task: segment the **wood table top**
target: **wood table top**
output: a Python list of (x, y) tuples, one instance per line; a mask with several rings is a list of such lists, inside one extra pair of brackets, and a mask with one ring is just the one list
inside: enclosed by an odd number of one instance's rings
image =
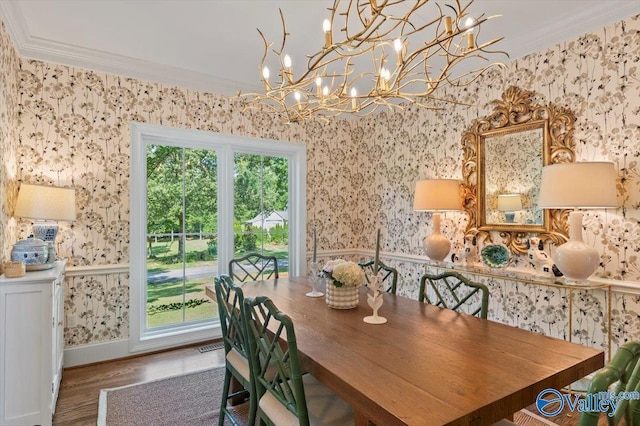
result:
[[(379, 425), (486, 425), (506, 417), (534, 402), (541, 391), (548, 388), (559, 389), (604, 366), (604, 352), (506, 325), (439, 308), (407, 298), (385, 293), (379, 315), (388, 319), (386, 324), (374, 325), (363, 322), (363, 317), (373, 314), (366, 302), (366, 288), (361, 288), (360, 303), (355, 309), (338, 310), (327, 307), (324, 297), (312, 298), (304, 296), (310, 289), (307, 277), (289, 277), (271, 281), (262, 281), (242, 284), (245, 297), (269, 296), (278, 308), (290, 316), (294, 323), (298, 348), (304, 359), (306, 369), (354, 407), (357, 419), (369, 419)], [(206, 290), (212, 296), (212, 287)]]

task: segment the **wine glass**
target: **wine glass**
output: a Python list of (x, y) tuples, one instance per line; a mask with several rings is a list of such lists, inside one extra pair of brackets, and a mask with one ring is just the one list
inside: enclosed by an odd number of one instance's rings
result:
[(320, 274), (322, 266), (320, 262), (310, 262), (309, 267), (309, 281), (313, 290), (305, 294), (309, 297), (319, 297), (324, 296), (324, 293), (320, 291), (321, 285), (324, 281)]

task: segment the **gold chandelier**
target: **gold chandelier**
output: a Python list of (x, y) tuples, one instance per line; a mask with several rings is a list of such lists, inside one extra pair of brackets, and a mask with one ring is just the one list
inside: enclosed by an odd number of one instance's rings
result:
[[(323, 118), (345, 113), (361, 116), (369, 114), (381, 107), (403, 109), (404, 106), (413, 104), (433, 109), (434, 91), (441, 85), (463, 86), (471, 83), (496, 63), (487, 64), (486, 54), (505, 53), (486, 49), (502, 39), (498, 38), (482, 43), (477, 42), (481, 25), (492, 17), (479, 16), (473, 17), (467, 12), (473, 0), (463, 6), (459, 0), (452, 1), (443, 8), (438, 3), (421, 16), (432, 16), (426, 20), (418, 15), (430, 0), (348, 0), (341, 10), (341, 0), (334, 0), (333, 7), (329, 8), (329, 17), (323, 21), (324, 43), (318, 51), (308, 56), (306, 66), (302, 71), (294, 70), (292, 57), (286, 52), (286, 42), (289, 35), (282, 10), (280, 14), (283, 30), (282, 42), (279, 49), (273, 49), (262, 32), (258, 29), (264, 43), (264, 54), (260, 64), (264, 93), (238, 94), (246, 98), (248, 108), (261, 109), (278, 113), (284, 122), (300, 122), (315, 114)], [(267, 63), (276, 63), (279, 68), (278, 78), (273, 80)], [(463, 61), (473, 65), (455, 74)], [(450, 99), (439, 99), (448, 102), (459, 103)]]

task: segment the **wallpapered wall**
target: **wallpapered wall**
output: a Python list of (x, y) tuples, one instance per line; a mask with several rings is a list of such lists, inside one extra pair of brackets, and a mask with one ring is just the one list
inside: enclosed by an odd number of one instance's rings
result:
[[(460, 138), (473, 119), (490, 113), (486, 105), (511, 85), (538, 92), (541, 103), (549, 101), (571, 108), (578, 118), (576, 135), (578, 160), (614, 160), (620, 173), (618, 191), (623, 207), (617, 210), (590, 212), (585, 219), (587, 241), (603, 253), (604, 265), (597, 274), (618, 279), (640, 280), (636, 248), (640, 245), (639, 209), (640, 203), (640, 130), (639, 20), (635, 17), (575, 40), (513, 62), (503, 71), (493, 71), (471, 88), (445, 91), (443, 95), (478, 104), (477, 108), (446, 105), (439, 112), (410, 108), (402, 112), (385, 113), (356, 121), (339, 120), (328, 124), (312, 120), (302, 125), (286, 125), (267, 115), (242, 112), (239, 103), (224, 97), (112, 75), (24, 59), (17, 59), (3, 26), (0, 32), (2, 63), (9, 70), (0, 102), (18, 106), (20, 123), (2, 120), (20, 139), (14, 148), (3, 139), (2, 151), (9, 168), (17, 168), (17, 179), (26, 182), (45, 182), (77, 188), (78, 220), (63, 228), (59, 254), (70, 259), (69, 265), (102, 265), (128, 263), (129, 122), (134, 121), (307, 143), (308, 155), (308, 230), (317, 225), (319, 249), (373, 248), (376, 228), (382, 228), (382, 251), (424, 257), (420, 242), (430, 230), (430, 214), (411, 211), (414, 182), (425, 177), (460, 177), (462, 153)], [(78, 327), (65, 329), (67, 347), (128, 337), (128, 273), (68, 278), (65, 310), (80, 317)], [(418, 262), (401, 261), (394, 264), (403, 272), (399, 293), (414, 296), (422, 267)], [(446, 213), (443, 232), (454, 240), (454, 249), (460, 249), (465, 220), (464, 213)], [(620, 306), (627, 321), (638, 322), (639, 299), (626, 294)], [(20, 221), (16, 233), (2, 240), (5, 259), (15, 239), (27, 235), (30, 222)], [(3, 198), (2, 225), (7, 225), (13, 195)]]
[[(412, 212), (413, 186), (416, 180), (432, 177), (461, 178), (461, 135), (474, 119), (488, 115), (492, 110), (489, 102), (500, 97), (506, 88), (512, 85), (537, 92), (537, 102), (554, 104), (571, 109), (577, 117), (575, 134), (577, 161), (613, 161), (618, 171), (618, 209), (585, 211), (585, 241), (602, 253), (603, 266), (596, 271), (597, 276), (621, 280), (640, 281), (640, 261), (638, 254), (640, 237), (640, 18), (636, 16), (584, 36), (512, 62), (503, 70), (491, 71), (475, 85), (459, 90), (446, 90), (443, 95), (468, 103), (477, 103), (479, 107), (447, 106), (439, 111), (409, 109), (404, 113), (387, 113), (358, 121), (353, 132), (353, 143), (360, 153), (360, 167), (355, 176), (362, 175), (368, 184), (358, 192), (358, 206), (373, 205), (371, 211), (380, 213), (385, 231), (385, 250), (422, 255), (420, 239), (430, 232), (429, 214)], [(466, 221), (465, 213), (445, 213), (444, 232), (460, 248)], [(515, 164), (511, 170), (512, 175), (523, 173)], [(364, 235), (372, 235), (371, 226), (364, 226)], [(366, 212), (361, 210), (360, 220), (368, 221)], [(352, 186), (357, 184), (353, 176)]]
[[(309, 122), (302, 126), (282, 123), (274, 117), (254, 112), (242, 113), (242, 107), (237, 101), (211, 94), (191, 91), (133, 79), (20, 58), (10, 65), (13, 89), (6, 102), (20, 112), (20, 120), (10, 124), (19, 139), (16, 143), (3, 145), (10, 166), (17, 170), (12, 180), (74, 187), (76, 191), (77, 221), (60, 224), (58, 254), (68, 260), (68, 266), (115, 265), (129, 263), (129, 176), (130, 122), (134, 121), (254, 137), (308, 143), (309, 192), (315, 187), (333, 188), (328, 201), (309, 199), (309, 212), (315, 212), (315, 202), (326, 202), (338, 210), (352, 211), (346, 203), (349, 191), (350, 169), (355, 162), (356, 153), (332, 158), (337, 146), (349, 146), (351, 126), (344, 120), (336, 120), (329, 124)], [(128, 334), (129, 274), (120, 273), (69, 277), (67, 281), (65, 311), (79, 318), (77, 326), (65, 329), (65, 344), (69, 346), (126, 338)], [(352, 247), (351, 214), (332, 215), (326, 222), (316, 222), (314, 213), (308, 216), (308, 230), (317, 224), (319, 248)], [(30, 220), (19, 220), (13, 236), (2, 241), (4, 258), (8, 258), (13, 243), (31, 232)], [(17, 191), (17, 182), (10, 190), (8, 206), (3, 209), (4, 223), (15, 221), (7, 218)], [(0, 35), (4, 46), (12, 46), (3, 25)], [(330, 164), (336, 170), (326, 180), (321, 170)]]
[[(15, 159), (15, 153), (18, 140), (17, 133), (18, 121), (17, 79), (16, 74), (18, 66), (18, 56), (12, 43), (5, 33), (4, 25), (2, 24), (0, 30), (0, 75), (0, 207), (0, 254), (4, 254), (9, 243), (15, 241), (15, 222), (10, 220), (12, 200), (16, 185), (17, 165)], [(0, 274), (2, 271), (2, 262), (0, 262)], [(6, 255), (1, 257), (5, 259)]]

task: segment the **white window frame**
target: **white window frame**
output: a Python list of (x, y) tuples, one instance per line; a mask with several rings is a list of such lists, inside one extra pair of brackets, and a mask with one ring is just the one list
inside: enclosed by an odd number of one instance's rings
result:
[(223, 273), (232, 257), (233, 239), (233, 204), (224, 201), (233, 198), (233, 166), (235, 153), (283, 157), (289, 160), (288, 176), (289, 190), (289, 276), (304, 274), (306, 269), (306, 148), (305, 144), (246, 137), (133, 122), (131, 126), (130, 209), (130, 308), (129, 353), (145, 352), (213, 339), (221, 336), (218, 319), (202, 323), (173, 327), (169, 330), (148, 330), (145, 325), (146, 299), (146, 238), (147, 234), (146, 185), (146, 149), (148, 144), (158, 144), (189, 148), (216, 150), (218, 157), (218, 230), (219, 250), (218, 257), (219, 273)]

